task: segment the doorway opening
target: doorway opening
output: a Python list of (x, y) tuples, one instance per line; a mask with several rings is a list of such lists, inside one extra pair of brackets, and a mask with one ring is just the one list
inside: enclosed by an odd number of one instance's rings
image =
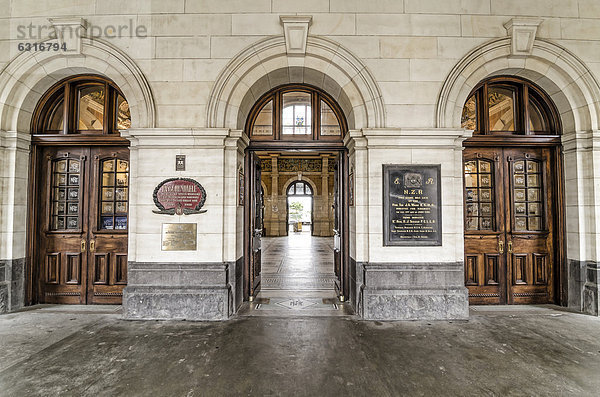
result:
[(290, 84), (275, 88), (262, 96), (250, 111), (245, 130), (251, 142), (245, 153), (245, 170), (244, 299), (254, 303), (256, 309), (262, 305), (271, 308), (302, 309), (306, 307), (316, 308), (324, 305), (337, 308), (349, 295), (348, 155), (342, 139), (348, 130), (346, 119), (339, 105), (324, 90), (305, 84)]
[(469, 291), (470, 304), (527, 304), (564, 302), (564, 226), (562, 158), (561, 153), (560, 124), (556, 108), (550, 99), (540, 88), (525, 80), (512, 77), (498, 77), (483, 82), (472, 92), (463, 109), (463, 127), (475, 130), (473, 137), (464, 142), (463, 162), (464, 172), (465, 284)]
[(129, 142), (119, 135), (119, 130), (130, 128), (131, 120), (128, 104), (120, 90), (110, 80), (94, 75), (80, 75), (57, 82), (39, 101), (32, 122), (32, 145), (28, 237), (28, 248), (32, 255), (28, 270), (28, 303), (89, 304), (121, 304), (123, 288), (127, 285), (127, 262), (129, 195)]
[(290, 184), (288, 187), (286, 197), (287, 195), (287, 226), (286, 231), (289, 236), (289, 232), (298, 233), (309, 233), (313, 236), (313, 197), (314, 195), (313, 190), (309, 183), (304, 181), (297, 181)]
[(274, 311), (305, 310), (330, 315), (347, 313), (342, 303), (347, 295), (345, 251), (342, 242), (347, 238), (344, 231), (347, 226), (347, 209), (343, 205), (344, 179), (342, 175), (345, 169), (346, 152), (342, 150), (334, 151), (315, 151), (257, 150), (248, 152), (250, 180), (247, 214), (250, 221), (247, 227), (249, 260), (247, 274), (248, 300), (252, 302), (254, 307), (267, 314)]

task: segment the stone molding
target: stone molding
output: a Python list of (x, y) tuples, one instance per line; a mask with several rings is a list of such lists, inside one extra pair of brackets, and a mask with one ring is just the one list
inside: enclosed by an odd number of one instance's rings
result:
[[(61, 50), (62, 54), (67, 56), (72, 55), (80, 55), (82, 47), (82, 38), (87, 35), (87, 21), (83, 18), (73, 17), (75, 18), (49, 18), (49, 22), (54, 28), (56, 37), (62, 49), (63, 44), (66, 45), (67, 51)], [(65, 31), (69, 30), (71, 34), (65, 35)], [(73, 31), (77, 31), (77, 33), (73, 35)]]
[[(349, 120), (350, 128), (379, 127), (385, 126), (385, 109), (381, 92), (376, 81), (362, 61), (350, 51), (334, 41), (323, 37), (308, 36), (305, 55), (289, 57), (287, 53), (284, 35), (262, 39), (244, 49), (234, 57), (219, 74), (211, 91), (207, 108), (208, 127), (244, 128), (238, 121), (238, 115), (242, 107), (243, 99), (257, 81), (272, 72), (279, 71), (284, 72), (271, 75), (268, 80), (269, 89), (288, 82), (304, 82), (303, 78), (299, 81), (293, 76), (289, 77), (289, 69), (297, 67), (306, 72), (321, 72), (341, 88), (351, 103), (353, 123)], [(324, 80), (320, 88), (326, 88)]]
[[(37, 51), (23, 52), (12, 60), (0, 73), (0, 129), (29, 133), (32, 114), (39, 99), (53, 84), (66, 77), (86, 73), (100, 74), (112, 80), (123, 92), (130, 106), (133, 128), (150, 128), (155, 126), (155, 103), (150, 86), (143, 72), (129, 56), (116, 47), (102, 40), (82, 37), (80, 56), (57, 57), (53, 51)], [(43, 41), (49, 43), (57, 42), (57, 38)]]
[(312, 16), (300, 16), (280, 16), (280, 21), (283, 27), (283, 31), (285, 39), (286, 49), (287, 54), (301, 56), (305, 55), (307, 42), (308, 31), (312, 21)]
[(511, 38), (511, 54), (514, 56), (527, 56), (532, 54), (534, 41), (536, 37), (537, 29), (543, 20), (539, 18), (514, 18), (504, 24), (508, 34)]
[(464, 129), (440, 128), (426, 128), (422, 129), (408, 128), (404, 129), (400, 128), (387, 128), (371, 129), (362, 129), (362, 135), (366, 140), (366, 146), (368, 149), (373, 148), (388, 148), (391, 146), (411, 148), (428, 148), (432, 147), (439, 148), (460, 148), (462, 151), (462, 142), (466, 139), (472, 136), (472, 132)]
[(522, 57), (512, 57), (512, 39), (508, 37), (493, 40), (478, 46), (461, 59), (451, 71), (445, 81), (439, 94), (436, 112), (437, 127), (446, 128), (460, 127), (462, 108), (473, 88), (483, 80), (492, 76), (505, 75), (513, 75), (531, 80), (550, 94), (560, 113), (564, 132), (596, 130), (600, 124), (600, 85), (586, 64), (568, 50), (552, 42), (541, 39), (534, 39), (531, 55)]
[[(222, 128), (131, 128), (121, 132), (121, 136), (129, 140), (132, 148), (158, 147), (165, 148), (200, 147), (206, 148), (215, 147), (221, 148), (225, 146), (226, 139), (230, 137), (230, 130)], [(232, 138), (240, 139), (239, 134), (233, 133)]]
[(20, 150), (24, 151), (29, 152), (31, 140), (31, 135), (29, 134), (20, 133), (15, 131), (8, 131), (0, 130), (0, 148), (7, 149), (11, 149)]

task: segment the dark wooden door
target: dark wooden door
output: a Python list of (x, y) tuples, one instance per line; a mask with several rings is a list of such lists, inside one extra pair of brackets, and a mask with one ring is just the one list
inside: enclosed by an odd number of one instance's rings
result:
[(127, 283), (127, 247), (129, 180), (129, 150), (125, 148), (92, 148), (91, 153), (92, 177), (90, 181), (91, 190), (89, 211), (88, 256), (88, 303), (120, 303), (123, 289)]
[(261, 171), (259, 158), (253, 152), (249, 155), (252, 156), (250, 163), (251, 164), (250, 171), (251, 188), (250, 203), (250, 228), (251, 234), (250, 242), (249, 295), (252, 301), (260, 291), (261, 275), (261, 241), (263, 229), (263, 221), (262, 217), (263, 211), (263, 197), (261, 183)]
[(38, 301), (46, 303), (77, 304), (121, 304), (122, 288), (126, 285), (127, 263), (127, 247), (129, 152), (127, 148), (103, 147), (94, 148), (74, 146), (70, 147), (49, 147), (42, 149), (38, 169), (40, 192), (37, 205), (38, 237), (36, 255), (38, 279)]
[(470, 304), (514, 304), (547, 303), (553, 301), (554, 247), (554, 205), (556, 205), (550, 183), (553, 183), (551, 148), (467, 148), (464, 153), (465, 215), (465, 284), (469, 290)]
[(333, 199), (334, 223), (334, 271), (336, 278), (336, 291), (339, 296), (343, 296), (342, 265), (342, 228), (343, 210), (341, 196), (342, 189), (340, 185), (343, 179), (341, 161), (342, 156), (338, 154), (335, 165), (334, 170)]

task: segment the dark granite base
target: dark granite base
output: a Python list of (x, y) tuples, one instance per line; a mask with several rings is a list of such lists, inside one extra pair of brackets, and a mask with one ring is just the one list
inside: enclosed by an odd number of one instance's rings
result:
[(239, 309), (243, 302), (243, 274), (244, 258), (240, 256), (233, 266), (230, 267), (230, 272), (232, 276), (230, 276), (230, 280), (232, 280), (234, 296), (233, 300), (234, 304), (233, 310), (234, 314)]
[(231, 292), (229, 288), (203, 288), (199, 287), (193, 288), (143, 287), (128, 287), (124, 290), (123, 301), (123, 315), (125, 319), (134, 320), (138, 319), (151, 320), (174, 320), (205, 321), (226, 320), (231, 314), (229, 309)]
[(25, 298), (25, 258), (18, 258), (20, 259), (4, 260), (0, 260), (0, 313), (4, 313), (17, 310), (24, 306)]
[(357, 276), (359, 282), (358, 295), (358, 312), (363, 318), (371, 320), (439, 320), (468, 319), (468, 293), (463, 284), (463, 262), (455, 263), (387, 263), (383, 264), (369, 263), (357, 263), (357, 273), (362, 273), (362, 277)]
[(9, 303), (8, 286), (6, 282), (0, 282), (0, 314), (8, 313)]
[(569, 308), (581, 312), (597, 316), (600, 315), (600, 266), (597, 262), (591, 261), (584, 261), (568, 259), (568, 300), (567, 304)]
[(123, 315), (125, 319), (170, 319), (193, 320), (223, 320), (229, 318), (235, 310), (235, 288), (230, 283), (232, 267), (236, 267), (236, 263), (148, 263), (130, 262), (128, 272), (128, 286), (124, 289), (123, 298)]
[(582, 311), (583, 307), (583, 292), (586, 279), (586, 275), (587, 261), (582, 261), (569, 259), (567, 262), (568, 264), (568, 300), (567, 305), (571, 310)]
[(586, 280), (583, 291), (583, 312), (589, 314), (597, 316), (600, 314), (600, 265), (596, 262), (587, 261), (586, 266)]

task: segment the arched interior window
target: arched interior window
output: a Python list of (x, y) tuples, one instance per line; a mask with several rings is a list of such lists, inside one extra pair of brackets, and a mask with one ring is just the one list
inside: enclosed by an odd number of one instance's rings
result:
[(304, 181), (298, 181), (289, 185), (287, 191), (287, 196), (313, 196), (313, 192), (312, 188), (309, 183), (308, 183)]
[(525, 80), (509, 77), (499, 77), (482, 82), (471, 94), (463, 107), (461, 124), (463, 128), (474, 130), (474, 135), (560, 135), (560, 128), (556, 109), (549, 97), (535, 85)]
[(276, 89), (263, 96), (255, 105), (250, 114), (247, 124), (247, 130), (251, 139), (267, 141), (280, 140), (290, 140), (301, 141), (312, 140), (341, 141), (343, 135), (347, 129), (345, 119), (339, 107), (329, 95), (313, 87), (302, 85), (288, 85)]
[(109, 80), (99, 76), (76, 76), (61, 81), (52, 87), (40, 100), (34, 114), (32, 128), (33, 134), (116, 134), (119, 130), (128, 129), (131, 125), (131, 117), (128, 103), (124, 96), (115, 84)]

